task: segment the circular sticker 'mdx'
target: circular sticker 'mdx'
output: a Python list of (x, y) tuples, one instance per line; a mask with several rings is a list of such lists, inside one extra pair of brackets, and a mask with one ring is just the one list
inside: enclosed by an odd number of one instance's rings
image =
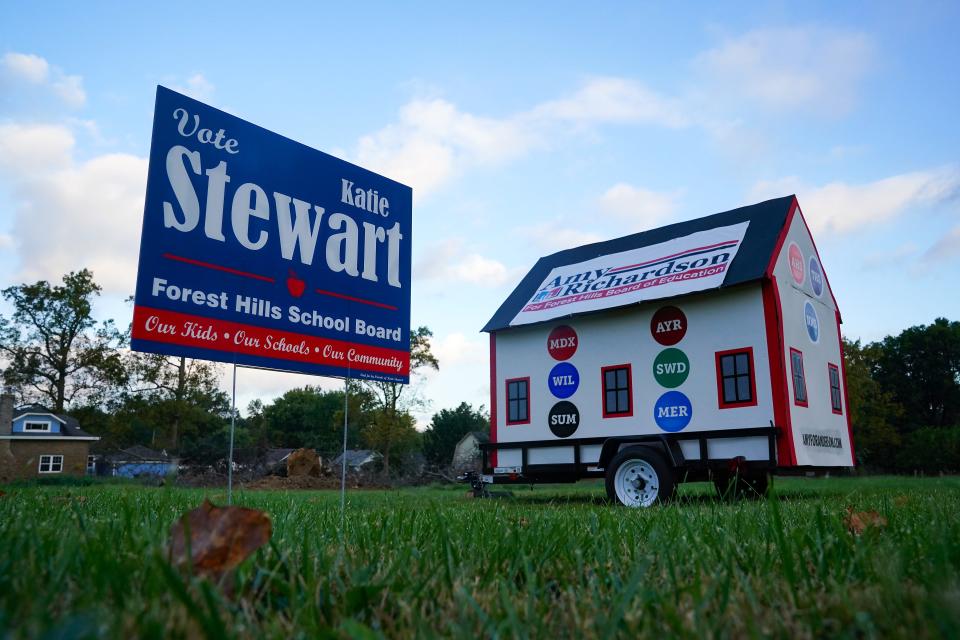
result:
[(682, 340), (687, 330), (687, 319), (685, 315), (679, 308), (669, 306), (661, 308), (655, 312), (652, 318), (650, 327), (653, 338), (660, 344), (666, 346), (673, 346)]
[(555, 404), (551, 409), (548, 416), (548, 425), (552, 433), (559, 438), (566, 438), (570, 436), (577, 430), (580, 420), (580, 416), (578, 408), (571, 402), (567, 401), (562, 401)]
[(553, 329), (550, 333), (547, 340), (548, 350), (551, 357), (556, 360), (561, 361), (567, 360), (573, 356), (577, 349), (578, 345), (578, 336), (573, 328), (565, 325), (561, 325)]

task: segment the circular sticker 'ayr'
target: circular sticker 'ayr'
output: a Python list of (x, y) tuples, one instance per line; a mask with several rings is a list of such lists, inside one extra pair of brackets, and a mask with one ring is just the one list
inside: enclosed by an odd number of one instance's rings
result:
[(577, 391), (579, 384), (579, 374), (577, 369), (571, 364), (567, 362), (561, 362), (553, 367), (548, 378), (548, 384), (550, 392), (556, 397), (560, 399), (565, 399), (570, 397)]
[(692, 406), (686, 395), (678, 391), (669, 391), (660, 396), (654, 407), (654, 418), (657, 425), (666, 432), (679, 432), (688, 425), (692, 417)]
[(655, 312), (651, 320), (651, 334), (658, 343), (665, 346), (673, 346), (682, 340), (687, 330), (687, 319), (685, 315), (679, 308), (669, 306), (661, 308)]
[(574, 355), (578, 346), (578, 336), (573, 328), (565, 325), (554, 328), (548, 336), (548, 352), (553, 359), (561, 361), (567, 360)]
[(799, 285), (803, 285), (805, 281), (805, 271), (804, 257), (802, 251), (795, 242), (791, 242), (788, 249), (788, 260), (792, 276), (795, 282)]
[(554, 435), (560, 438), (566, 438), (570, 436), (577, 430), (580, 420), (580, 416), (578, 408), (571, 402), (567, 401), (562, 401), (555, 404), (551, 409), (548, 416), (549, 428)]

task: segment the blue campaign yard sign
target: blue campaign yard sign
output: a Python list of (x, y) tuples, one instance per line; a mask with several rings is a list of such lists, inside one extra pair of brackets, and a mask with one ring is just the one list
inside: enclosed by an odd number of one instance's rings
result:
[(136, 350), (313, 374), (360, 377), (408, 383), (412, 194), (409, 187), (286, 138), (163, 87), (157, 90), (132, 332), (132, 347)]

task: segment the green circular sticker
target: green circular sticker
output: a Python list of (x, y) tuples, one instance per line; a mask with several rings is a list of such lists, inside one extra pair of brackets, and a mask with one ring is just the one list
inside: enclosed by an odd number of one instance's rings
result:
[(675, 388), (681, 385), (688, 377), (690, 368), (689, 361), (684, 352), (676, 348), (667, 348), (660, 352), (653, 364), (653, 373), (656, 380), (661, 386), (668, 388)]

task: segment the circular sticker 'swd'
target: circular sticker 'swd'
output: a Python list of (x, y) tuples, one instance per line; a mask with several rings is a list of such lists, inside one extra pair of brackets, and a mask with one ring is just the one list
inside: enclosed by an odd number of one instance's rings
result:
[(653, 373), (656, 380), (661, 386), (668, 388), (675, 388), (684, 383), (689, 374), (690, 368), (689, 361), (684, 352), (676, 348), (667, 348), (660, 352), (653, 362)]
[(799, 285), (805, 284), (805, 273), (806, 272), (803, 253), (799, 247), (795, 242), (791, 242), (788, 249), (788, 260), (792, 276), (795, 282)]
[(561, 362), (553, 367), (549, 375), (548, 384), (550, 392), (556, 397), (562, 399), (568, 398), (574, 394), (577, 390), (579, 385), (579, 374), (577, 369), (572, 364), (565, 362)]
[(811, 286), (814, 293), (817, 297), (821, 297), (824, 289), (824, 279), (822, 270), (820, 264), (815, 256), (811, 256), (809, 263), (809, 274)]
[(580, 420), (580, 416), (578, 408), (571, 402), (567, 401), (562, 401), (555, 404), (549, 412), (548, 418), (550, 431), (556, 436), (560, 438), (566, 438), (570, 436), (577, 430)]
[(567, 360), (574, 355), (578, 346), (578, 336), (573, 328), (565, 325), (554, 328), (549, 334), (547, 343), (549, 355), (556, 360), (561, 361)]
[(660, 396), (654, 407), (654, 419), (658, 426), (666, 432), (679, 432), (688, 425), (692, 417), (692, 406), (687, 396), (678, 391), (669, 391)]
[(687, 330), (687, 318), (681, 310), (675, 307), (670, 306), (661, 308), (655, 312), (651, 320), (651, 333), (654, 339), (660, 344), (666, 346), (671, 346), (676, 344), (682, 340)]
[(813, 343), (817, 343), (819, 340), (820, 329), (818, 316), (815, 307), (810, 301), (806, 301), (804, 307), (804, 319), (808, 336)]

